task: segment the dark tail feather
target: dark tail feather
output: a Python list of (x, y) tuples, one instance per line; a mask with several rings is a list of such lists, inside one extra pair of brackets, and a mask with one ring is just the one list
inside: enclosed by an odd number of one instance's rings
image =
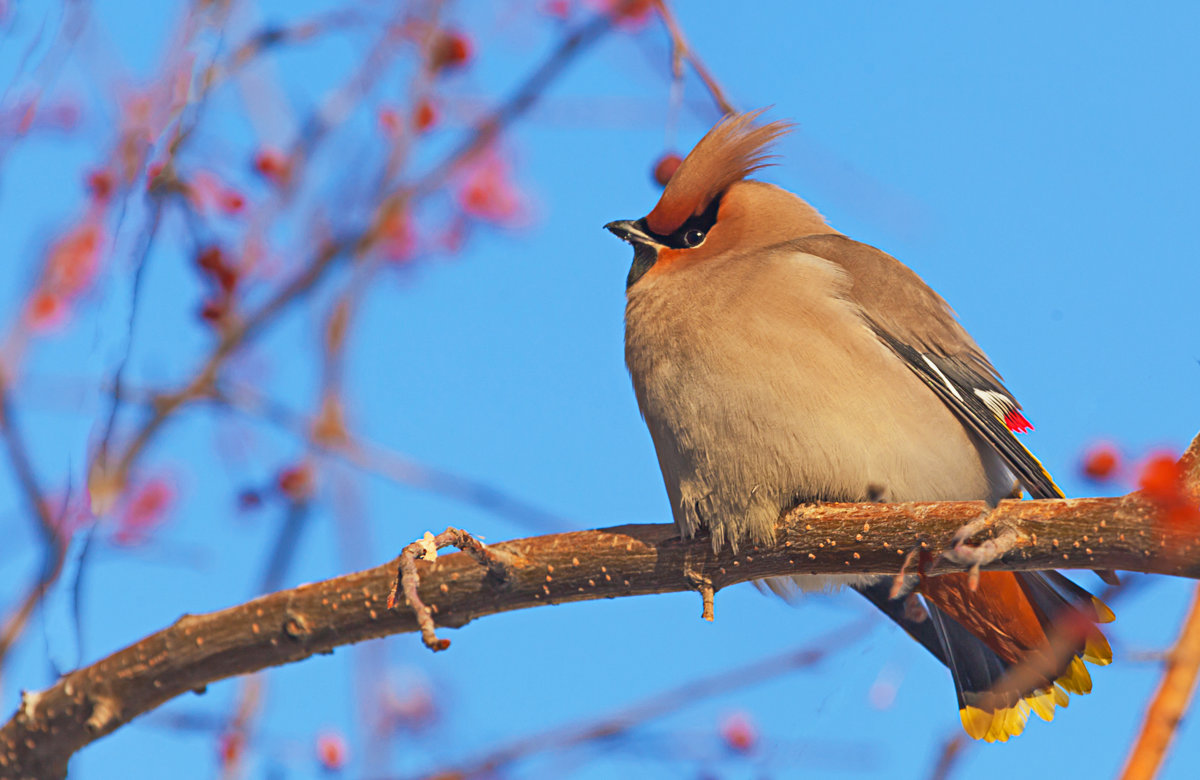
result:
[(910, 635), (946, 666), (950, 666), (945, 654), (942, 642), (935, 627), (929, 619), (923, 602), (917, 602), (921, 607), (922, 617), (915, 618), (907, 611), (905, 598), (891, 599), (892, 578), (886, 578), (870, 585), (857, 585), (851, 586)]
[[(941, 642), (957, 691), (960, 710), (968, 706), (978, 706), (985, 694), (994, 694), (994, 685), (1010, 667), (993, 650), (935, 606), (929, 605), (931, 621)], [(1022, 697), (1015, 693), (1000, 704), (1003, 706), (1011, 706)]]
[[(934, 606), (924, 601), (917, 601), (920, 612), (914, 615), (907, 598), (890, 599), (892, 580), (884, 579), (870, 585), (852, 587), (923, 646), (950, 670), (956, 689), (960, 714), (966, 727), (969, 717), (982, 718), (973, 713), (986, 711), (990, 714), (996, 710), (999, 696), (994, 687), (1010, 667), (983, 642)], [(1000, 709), (1014, 708), (1023, 696), (1014, 690)], [(1007, 739), (1007, 733), (993, 738)], [(982, 734), (975, 738), (986, 737), (986, 729)]]
[(1060, 600), (1059, 609), (1065, 603), (1083, 612), (1093, 623), (1111, 623), (1115, 618), (1111, 609), (1099, 599), (1056, 570), (1036, 573), (1021, 573), (1017, 575), (1019, 580), (1031, 599), (1035, 599), (1034, 604), (1038, 603), (1034, 595), (1030, 593), (1031, 589), (1045, 587), (1051, 589)]
[[(982, 640), (926, 600), (917, 602), (925, 616), (914, 614), (905, 599), (890, 599), (891, 579), (866, 586), (855, 586), (856, 590), (921, 644), (950, 670), (955, 685), (962, 724), (971, 737), (988, 741), (1004, 741), (1023, 732), (1030, 712), (1034, 712), (1044, 720), (1051, 721), (1057, 707), (1066, 707), (1069, 701), (1067, 692), (1086, 693), (1090, 688), (1090, 680), (1078, 656), (1072, 655), (1066, 667), (1054, 683), (1020, 674), (1010, 675), (1015, 666), (1004, 660)], [(1018, 574), (1019, 581), (1047, 632), (1066, 609), (1076, 608), (1091, 622), (1109, 622), (1112, 618), (1111, 610), (1088, 592), (1057, 572)], [(1079, 645), (1079, 656), (1088, 661), (1102, 665), (1111, 662), (1111, 652), (1102, 634), (1093, 625)]]
[[(1112, 662), (1112, 652), (1107, 640), (1094, 624), (1110, 622), (1115, 618), (1110, 608), (1097, 598), (1057, 571), (1017, 573), (1018, 581), (1037, 613), (1043, 627), (1049, 637), (1058, 621), (1069, 620), (1071, 614), (1082, 616), (1084, 623), (1078, 626), (1078, 638), (1074, 643), (1073, 652), (1084, 660), (1097, 665), (1106, 665)], [(1064, 668), (1059, 673), (1066, 673), (1070, 669)], [(1090, 691), (1090, 678), (1087, 686)]]

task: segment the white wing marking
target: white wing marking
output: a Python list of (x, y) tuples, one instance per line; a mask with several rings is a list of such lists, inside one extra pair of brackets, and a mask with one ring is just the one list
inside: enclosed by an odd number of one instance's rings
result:
[(930, 360), (926, 355), (920, 355), (926, 364), (940, 377), (943, 382), (959, 401), (964, 400), (960, 392), (935, 363)]

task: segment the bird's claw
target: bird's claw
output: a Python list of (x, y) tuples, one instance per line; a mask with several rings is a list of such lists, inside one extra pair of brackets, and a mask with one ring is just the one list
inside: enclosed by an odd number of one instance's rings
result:
[(950, 546), (942, 552), (941, 559), (955, 565), (968, 567), (969, 585), (972, 590), (977, 589), (981, 567), (997, 561), (1016, 547), (1020, 537), (1015, 529), (1006, 525), (1000, 527), (995, 535), (976, 544), (968, 544), (970, 540), (986, 529), (993, 527), (993, 521), (986, 513), (958, 529), (951, 540)]

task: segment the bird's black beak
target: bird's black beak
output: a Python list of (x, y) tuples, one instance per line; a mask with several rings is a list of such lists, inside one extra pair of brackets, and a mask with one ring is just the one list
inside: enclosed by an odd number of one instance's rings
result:
[(625, 220), (617, 220), (603, 226), (620, 239), (634, 245), (649, 243), (654, 243), (650, 237), (639, 223), (641, 221)]
[(632, 245), (634, 249), (634, 259), (627, 278), (627, 288), (631, 286), (655, 264), (661, 244), (647, 232), (644, 219), (639, 220), (619, 220), (608, 223), (604, 227), (620, 239)]

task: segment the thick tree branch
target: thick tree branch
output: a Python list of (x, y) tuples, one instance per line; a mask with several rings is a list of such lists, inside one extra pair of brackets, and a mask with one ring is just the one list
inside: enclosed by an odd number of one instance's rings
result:
[[(491, 547), (509, 561), (509, 574), (502, 582), (468, 555), (459, 553), (419, 562), (420, 595), (440, 627), (460, 627), (482, 616), (547, 604), (628, 596), (723, 587), (768, 576), (810, 573), (896, 574), (913, 550), (921, 551), (927, 575), (966, 568), (941, 558), (961, 527), (986, 515), (981, 501), (901, 504), (833, 504), (797, 507), (779, 521), (775, 545), (714, 555), (708, 539), (680, 540), (673, 525), (633, 525), (515, 540)], [(219, 612), (181, 617), (176, 623), (92, 665), (67, 674), (48, 690), (26, 694), (19, 710), (0, 731), (0, 776), (63, 777), (68, 758), (78, 749), (178, 695), (225, 678), (291, 662), (363, 640), (418, 630), (412, 610), (384, 608), (398, 565), (393, 561), (371, 569), (269, 595)], [(1163, 521), (1160, 504), (1138, 492), (1123, 497), (1035, 501), (1006, 501), (987, 515), (988, 523), (976, 540), (1004, 531), (1013, 541), (1004, 554), (983, 568), (1009, 570), (1112, 569), (1200, 578), (1200, 527)]]

